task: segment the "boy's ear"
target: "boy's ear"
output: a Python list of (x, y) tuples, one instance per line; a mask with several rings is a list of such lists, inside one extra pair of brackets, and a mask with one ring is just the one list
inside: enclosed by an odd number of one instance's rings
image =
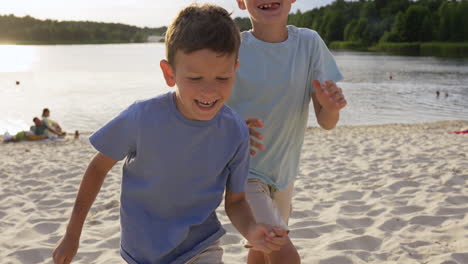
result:
[(171, 87), (175, 86), (176, 82), (175, 81), (175, 77), (174, 72), (171, 65), (165, 60), (161, 60), (160, 62), (160, 66), (167, 84), (167, 85)]
[(241, 10), (246, 10), (246, 8), (245, 4), (243, 0), (237, 0), (238, 6)]
[(235, 69), (234, 69), (236, 72), (239, 67), (240, 63), (239, 59), (236, 60)]

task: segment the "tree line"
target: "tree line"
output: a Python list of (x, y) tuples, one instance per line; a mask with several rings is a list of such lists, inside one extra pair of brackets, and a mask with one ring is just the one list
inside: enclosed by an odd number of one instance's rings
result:
[(21, 17), (17, 17), (13, 15), (0, 15), (0, 42), (7, 43), (43, 43), (47, 44), (52, 43), (118, 43), (141, 42), (146, 42), (149, 35), (163, 35), (168, 27), (152, 28), (145, 27), (143, 28), (117, 23), (82, 22), (74, 21), (38, 20), (30, 16)]
[[(351, 1), (337, 0), (329, 5), (302, 12), (298, 11), (289, 15), (288, 24), (309, 28), (316, 30), (327, 43), (339, 41), (345, 41), (355, 43), (362, 46), (369, 46), (384, 42), (468, 42), (468, 0), (365, 0)], [(142, 28), (123, 24), (109, 23), (45, 20), (39, 20), (29, 16), (23, 17), (16, 17), (12, 15), (0, 16), (0, 42), (79, 43), (136, 42), (145, 42), (150, 34), (163, 36), (168, 27), (152, 28)], [(241, 31), (251, 29), (251, 24), (249, 18), (234, 18)]]
[(336, 0), (330, 5), (305, 12), (298, 11), (289, 16), (289, 24), (314, 29), (323, 37), (326, 42), (339, 41), (347, 41), (358, 42), (365, 45), (370, 45), (380, 42), (429, 42), (433, 41), (448, 42), (463, 42), (468, 41), (468, 0), (419, 0), (415, 1), (405, 0), (376, 0), (368, 1), (362, 0), (349, 2), (342, 0)]

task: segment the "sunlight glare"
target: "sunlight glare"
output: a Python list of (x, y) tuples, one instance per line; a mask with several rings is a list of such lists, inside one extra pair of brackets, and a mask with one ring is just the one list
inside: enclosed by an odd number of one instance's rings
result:
[(26, 72), (30, 70), (33, 63), (37, 55), (36, 52), (36, 47), (32, 46), (10, 45), (0, 45), (0, 72)]

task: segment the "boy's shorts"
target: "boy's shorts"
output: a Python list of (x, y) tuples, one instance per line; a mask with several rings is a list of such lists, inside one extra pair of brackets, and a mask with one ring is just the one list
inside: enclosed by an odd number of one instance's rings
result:
[(222, 258), (223, 254), (223, 250), (221, 246), (220, 245), (220, 241), (218, 240), (210, 246), (200, 253), (187, 262), (185, 263), (188, 264), (223, 264)]
[(292, 208), (291, 204), (294, 186), (294, 182), (290, 183), (284, 190), (279, 190), (272, 186), (265, 183), (258, 179), (249, 179), (246, 188), (246, 197), (249, 204), (252, 209), (255, 218), (258, 223), (263, 223), (283, 228), (288, 230), (288, 223)]

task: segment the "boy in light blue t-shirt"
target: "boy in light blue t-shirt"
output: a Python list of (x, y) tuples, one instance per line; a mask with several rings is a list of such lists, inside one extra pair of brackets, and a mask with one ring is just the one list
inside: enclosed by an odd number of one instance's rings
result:
[(222, 8), (210, 5), (199, 6), (193, 5), (181, 11), (166, 33), (167, 60), (161, 61), (161, 68), (168, 86), (177, 86), (176, 91), (147, 100), (136, 102), (92, 135), (89, 141), (99, 152), (91, 162), (84, 176), (66, 232), (53, 254), (54, 263), (69, 263), (76, 253), (84, 221), (108, 171), (120, 160), (126, 158), (123, 168), (120, 215), (121, 225), (121, 256), (129, 263), (179, 264), (186, 263), (222, 263), (222, 250), (218, 241), (225, 232), (217, 218), (215, 211), (225, 195), (225, 209), (232, 223), (255, 249), (267, 253), (277, 250), (286, 242), (284, 229), (274, 228), (264, 224), (256, 224), (245, 197), (244, 190), (249, 164), (249, 133), (244, 121), (224, 104), (230, 95), (238, 65), (237, 59), (240, 36), (237, 28), (227, 12)]
[[(288, 14), (295, 0), (277, 0), (273, 1), (253, 0), (237, 0), (239, 8), (248, 11), (253, 27), (252, 31), (242, 32), (242, 42), (239, 53), (240, 67), (237, 72), (235, 86), (227, 104), (248, 121), (252, 138), (251, 145), (262, 151), (251, 150), (252, 157), (246, 196), (257, 221), (286, 228), (291, 210), (292, 193), (295, 179), (298, 174), (299, 160), (309, 113), (309, 103), (313, 101), (316, 118), (321, 127), (331, 130), (339, 120), (339, 111), (347, 104), (340, 88), (334, 82), (341, 80), (342, 76), (330, 52), (318, 34), (312, 30), (287, 25)], [(289, 238), (288, 243), (279, 250), (267, 255), (257, 251), (250, 251), (247, 263), (286, 263), (291, 264), (300, 263), (300, 256)], [(264, 127), (259, 131), (254, 127)]]

